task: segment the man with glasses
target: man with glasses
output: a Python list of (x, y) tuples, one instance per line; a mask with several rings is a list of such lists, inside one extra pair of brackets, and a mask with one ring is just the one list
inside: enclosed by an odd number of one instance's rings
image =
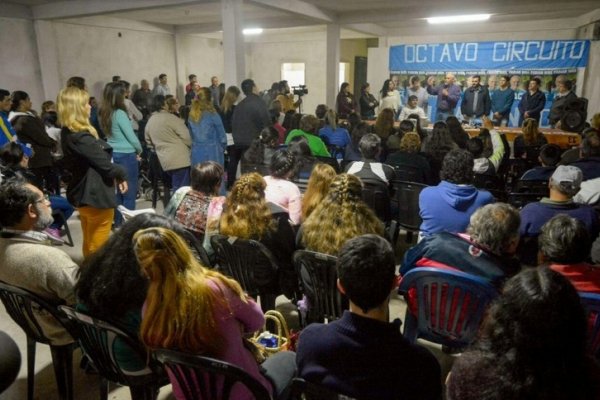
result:
[[(49, 199), (36, 187), (23, 181), (12, 179), (0, 186), (0, 224), (3, 228), (0, 234), (0, 281), (28, 290), (50, 301), (71, 304), (75, 303), (74, 287), (79, 267), (65, 252), (52, 246), (50, 237), (42, 232), (53, 220)], [(49, 316), (40, 314), (37, 319), (45, 333), (52, 341), (52, 345), (64, 345), (74, 341), (69, 334)]]

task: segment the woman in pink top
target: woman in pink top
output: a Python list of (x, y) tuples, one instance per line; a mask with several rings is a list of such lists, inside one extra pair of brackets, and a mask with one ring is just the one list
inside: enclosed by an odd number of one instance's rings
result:
[(302, 197), (301, 193), (297, 185), (288, 180), (294, 175), (296, 167), (296, 160), (294, 154), (284, 149), (280, 149), (275, 152), (270, 161), (270, 175), (263, 177), (266, 183), (265, 196), (267, 201), (278, 205), (288, 211), (290, 219), (293, 225), (299, 225), (301, 221), (302, 207), (301, 201)]
[[(143, 342), (150, 348), (166, 348), (216, 358), (240, 367), (252, 376), (271, 392), (279, 396), (294, 374), (295, 354), (290, 352), (282, 352), (259, 366), (250, 352), (243, 344), (242, 334), (256, 332), (264, 323), (264, 316), (259, 306), (244, 293), (236, 281), (199, 264), (182, 238), (172, 231), (164, 228), (148, 228), (137, 232), (134, 237), (134, 250), (143, 273), (148, 277), (149, 285), (143, 312), (140, 334)], [(248, 399), (253, 398), (247, 388), (237, 385), (232, 392), (231, 399)], [(182, 391), (173, 376), (169, 373), (176, 399), (184, 399)]]

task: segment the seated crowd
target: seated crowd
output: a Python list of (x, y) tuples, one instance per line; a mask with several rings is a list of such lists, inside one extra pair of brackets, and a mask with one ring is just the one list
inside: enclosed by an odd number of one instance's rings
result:
[[(445, 386), (447, 399), (592, 399), (600, 397), (600, 368), (586, 351), (586, 322), (578, 293), (600, 293), (600, 194), (600, 132), (594, 127), (584, 132), (578, 154), (569, 155), (543, 138), (534, 119), (526, 119), (513, 148), (485, 115), (480, 136), (471, 138), (454, 115), (435, 123), (430, 131), (420, 125), (425, 115), (415, 95), (402, 110), (394, 97), (393, 82), (386, 82), (379, 114), (368, 84), (361, 89), (360, 109), (346, 85), (338, 96), (338, 112), (321, 104), (314, 115), (295, 113), (298, 105), (284, 80), (261, 96), (252, 79), (217, 93), (191, 81), (185, 106), (174, 110), (167, 92), (129, 98), (129, 82), (119, 81), (108, 84), (95, 122), (85, 83), (74, 78), (59, 92), (52, 129), (61, 129), (57, 142), (34, 112), (26, 92), (14, 92), (10, 98), (15, 118), (1, 118), (12, 134), (0, 150), (2, 181), (0, 188), (0, 280), (115, 324), (141, 341), (149, 351), (164, 348), (221, 359), (242, 368), (275, 398), (286, 399), (293, 376), (357, 399), (441, 399), (444, 389), (441, 365), (428, 349), (401, 336), (401, 321), (389, 313), (390, 300), (407, 272), (424, 267), (461, 271), (489, 282), (500, 294), (489, 309), (475, 343), (457, 358)], [(296, 351), (281, 351), (260, 364), (244, 340), (266, 324), (262, 308), (216, 262), (211, 240), (217, 234), (260, 242), (277, 263), (277, 272), (252, 271), (262, 293), (284, 297), (294, 305), (314, 303), (316, 282), (294, 264), (294, 252), (303, 249), (336, 257), (337, 288), (349, 304), (340, 319), (326, 323), (314, 318), (299, 336)], [(418, 205), (421, 222), (418, 242), (403, 254), (398, 253), (390, 220), (382, 221), (375, 206), (362, 199), (367, 188), (375, 186), (388, 194), (393, 219), (399, 219), (395, 182), (421, 183)], [(119, 204), (133, 211), (143, 167), (152, 156), (158, 160), (167, 197), (163, 215), (143, 213), (128, 219), (115, 210)], [(83, 235), (81, 267), (55, 245), (62, 244), (61, 229), (76, 209), (79, 213)], [(125, 342), (116, 342), (116, 362), (127, 371), (142, 371), (146, 364)], [(52, 343), (62, 345), (76, 340), (41, 312), (36, 317)], [(527, 204), (511, 203), (510, 194), (540, 194)], [(183, 391), (173, 374), (169, 374), (176, 399), (184, 399)], [(406, 296), (410, 313), (419, 307), (411, 289)], [(232, 398), (252, 398), (247, 390), (236, 385)], [(192, 251), (195, 243), (207, 257), (200, 257)], [(0, 104), (9, 93), (0, 89)], [(396, 114), (403, 118), (396, 129)]]

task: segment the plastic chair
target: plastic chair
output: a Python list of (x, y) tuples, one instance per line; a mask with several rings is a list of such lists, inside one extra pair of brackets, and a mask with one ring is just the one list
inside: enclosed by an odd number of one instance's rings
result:
[(520, 210), (525, 206), (530, 203), (539, 201), (548, 194), (538, 193), (519, 193), (513, 192), (509, 193), (507, 202), (514, 207)]
[(392, 221), (391, 202), (389, 190), (383, 181), (381, 184), (372, 182), (367, 182), (363, 180), (362, 199), (375, 213), (379, 219), (385, 223)]
[(289, 398), (291, 400), (354, 400), (354, 398), (337, 393), (321, 385), (307, 381), (301, 378), (293, 378)]
[(231, 391), (234, 385), (243, 385), (248, 389), (256, 400), (270, 400), (271, 396), (266, 388), (256, 379), (240, 368), (229, 363), (211, 358), (164, 349), (159, 349), (154, 351), (155, 358), (164, 365), (179, 386), (186, 400), (211, 400), (215, 399), (224, 400), (231, 398)]
[[(404, 324), (404, 337), (413, 344), (419, 338), (453, 348), (463, 348), (472, 343), (476, 336), (485, 313), (489, 305), (498, 295), (497, 289), (488, 282), (482, 278), (459, 271), (445, 270), (434, 268), (417, 268), (407, 273), (403, 278), (398, 291), (404, 293), (408, 303)], [(411, 309), (412, 297), (413, 292), (416, 296), (416, 316)]]
[(108, 400), (109, 381), (130, 387), (132, 400), (151, 400), (156, 398), (159, 388), (169, 383), (166, 375), (160, 366), (151, 359), (143, 369), (136, 371), (127, 371), (121, 368), (117, 362), (114, 352), (115, 343), (119, 341), (130, 348), (141, 360), (147, 360), (148, 356), (144, 346), (138, 339), (116, 326), (112, 324), (67, 306), (60, 306), (59, 309), (72, 321), (78, 341), (83, 351), (90, 360), (101, 376), (100, 385), (100, 400)]
[(581, 292), (579, 293), (582, 304), (586, 313), (588, 324), (588, 348), (590, 352), (596, 359), (600, 361), (600, 294)]
[(348, 300), (337, 290), (337, 273), (336, 266), (337, 258), (333, 256), (316, 252), (304, 250), (297, 250), (293, 256), (294, 265), (301, 280), (302, 292), (307, 297), (309, 305), (308, 312), (307, 323), (314, 322), (330, 321), (338, 319), (342, 316), (343, 310), (348, 309)]
[(426, 182), (425, 172), (421, 169), (413, 166), (402, 164), (404, 165), (398, 165), (394, 166), (394, 168), (397, 180), (418, 183), (425, 184)]
[(547, 197), (549, 194), (548, 180), (518, 180), (513, 191), (513, 192), (522, 193), (531, 193), (542, 194)]
[(28, 400), (33, 400), (34, 394), (36, 343), (42, 343), (50, 346), (56, 380), (60, 399), (73, 400), (72, 357), (74, 345), (70, 344), (58, 346), (52, 345), (50, 340), (45, 334), (37, 320), (36, 313), (39, 317), (39, 310), (50, 315), (69, 332), (73, 331), (70, 323), (66, 317), (58, 310), (57, 306), (26, 290), (5, 283), (0, 281), (0, 298), (10, 316), (24, 331), (27, 337), (27, 376)]
[(161, 165), (158, 157), (155, 151), (151, 150), (149, 153), (149, 178), (151, 182), (152, 194), (151, 198), (152, 204), (152, 208), (156, 208), (157, 202), (162, 189), (162, 195), (163, 207), (166, 207), (170, 199), (171, 195), (170, 191), (171, 187), (170, 177), (165, 173)]
[(200, 240), (189, 230), (185, 229), (183, 233), (183, 237), (189, 245), (192, 252), (196, 258), (200, 261), (202, 265), (208, 268), (213, 266), (206, 250), (203, 246)]
[(419, 231), (422, 220), (420, 216), (419, 200), (419, 196), (421, 192), (427, 185), (411, 182), (397, 180), (393, 180), (392, 184), (394, 188), (394, 197), (393, 201), (397, 203), (398, 211), (398, 225), (407, 231), (406, 242), (412, 242), (412, 234)]
[(269, 289), (276, 283), (279, 269), (276, 260), (270, 251), (260, 242), (253, 240), (247, 240), (218, 234), (211, 237), (211, 243), (215, 252), (217, 269), (236, 280), (250, 296), (260, 298), (261, 309), (265, 312), (275, 308), (276, 293)]

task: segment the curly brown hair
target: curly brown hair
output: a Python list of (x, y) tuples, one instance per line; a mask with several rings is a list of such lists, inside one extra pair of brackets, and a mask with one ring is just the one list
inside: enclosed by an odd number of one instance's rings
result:
[(383, 140), (387, 139), (389, 136), (395, 132), (394, 127), (394, 112), (391, 108), (387, 108), (382, 110), (377, 117), (374, 128), (375, 133)]
[(342, 245), (349, 239), (366, 234), (377, 234), (383, 236), (384, 231), (382, 223), (375, 214), (361, 199), (362, 183), (358, 177), (344, 173), (336, 176), (332, 182), (328, 193), (324, 200), (319, 204), (306, 220), (303, 225), (303, 234), (302, 241), (306, 248), (310, 250), (333, 255), (337, 254)]
[(225, 202), (223, 213), (220, 220), (220, 233), (230, 236), (234, 236), (245, 239), (253, 239), (258, 240), (262, 239), (267, 232), (271, 230), (275, 230), (274, 221), (265, 199), (265, 194), (266, 182), (260, 174), (256, 173), (250, 173), (241, 176), (235, 183)]

